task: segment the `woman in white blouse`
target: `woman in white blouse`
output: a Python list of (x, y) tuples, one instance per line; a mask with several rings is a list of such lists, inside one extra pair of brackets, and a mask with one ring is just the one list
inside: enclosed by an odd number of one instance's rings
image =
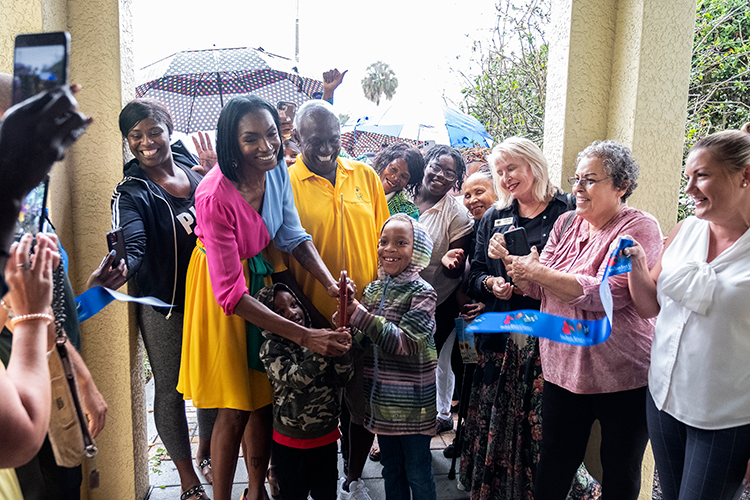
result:
[(660, 259), (650, 272), (646, 265), (643, 250), (638, 244), (624, 251), (632, 259), (633, 269), (629, 276), (629, 287), (638, 312), (643, 317), (657, 317), (649, 375), (648, 426), (664, 500), (729, 499), (741, 488), (750, 457), (750, 288), (750, 135), (740, 131), (725, 131), (705, 137), (695, 145), (687, 159), (685, 171), (688, 181), (686, 192), (695, 200), (695, 217), (686, 218), (671, 231)]

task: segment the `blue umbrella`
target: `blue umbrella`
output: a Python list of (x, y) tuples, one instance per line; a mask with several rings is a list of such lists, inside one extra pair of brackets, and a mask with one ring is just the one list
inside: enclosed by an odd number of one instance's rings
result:
[(433, 140), (438, 144), (448, 144), (453, 147), (474, 147), (478, 145), (484, 147), (492, 147), (493, 140), (484, 127), (476, 118), (446, 106), (432, 107), (420, 106), (409, 108), (397, 105), (392, 105), (378, 118), (363, 117), (357, 120), (354, 126), (355, 131), (387, 135), (421, 141)]

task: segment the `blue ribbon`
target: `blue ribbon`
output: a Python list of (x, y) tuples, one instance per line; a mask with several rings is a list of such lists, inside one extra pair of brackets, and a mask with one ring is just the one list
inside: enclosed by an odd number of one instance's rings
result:
[(126, 302), (133, 302), (158, 307), (164, 307), (169, 308), (173, 306), (162, 301), (154, 297), (134, 297), (106, 288), (99, 286), (95, 286), (75, 298), (76, 305), (78, 313), (78, 321), (82, 322), (98, 313), (105, 307), (115, 300)]
[(622, 249), (633, 246), (632, 240), (622, 238), (617, 248), (611, 253), (599, 288), (599, 292), (606, 316), (600, 320), (587, 320), (568, 318), (528, 309), (501, 313), (493, 312), (480, 315), (466, 328), (467, 332), (478, 333), (503, 333), (516, 332), (572, 345), (589, 346), (602, 343), (610, 337), (613, 311), (613, 302), (608, 277), (630, 272), (632, 265), (629, 258), (621, 254)]

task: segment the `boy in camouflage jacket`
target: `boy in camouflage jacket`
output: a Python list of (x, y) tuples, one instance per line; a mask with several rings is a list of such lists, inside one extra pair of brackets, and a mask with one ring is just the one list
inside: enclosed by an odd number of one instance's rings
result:
[[(338, 474), (337, 465), (337, 441), (341, 435), (338, 426), (338, 418), (340, 414), (340, 400), (337, 389), (345, 386), (352, 379), (353, 371), (349, 354), (334, 358), (325, 357), (271, 332), (263, 331), (265, 339), (260, 351), (260, 356), (274, 391), (272, 457), (282, 500), (305, 498), (310, 494), (314, 500), (335, 500)], [(310, 326), (310, 319), (292, 291), (281, 282), (260, 290), (256, 296), (258, 300), (278, 314), (305, 326)]]

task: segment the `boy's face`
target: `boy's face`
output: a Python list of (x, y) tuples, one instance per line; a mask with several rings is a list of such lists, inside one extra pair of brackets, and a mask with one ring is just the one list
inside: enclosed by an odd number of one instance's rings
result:
[(304, 313), (297, 301), (290, 293), (284, 290), (280, 290), (275, 292), (274, 301), (274, 312), (279, 315), (291, 321), (304, 326)]
[(378, 246), (378, 255), (379, 261), (385, 272), (394, 277), (404, 271), (411, 261), (413, 249), (413, 228), (409, 222), (398, 220), (394, 220), (386, 224), (382, 232)]

